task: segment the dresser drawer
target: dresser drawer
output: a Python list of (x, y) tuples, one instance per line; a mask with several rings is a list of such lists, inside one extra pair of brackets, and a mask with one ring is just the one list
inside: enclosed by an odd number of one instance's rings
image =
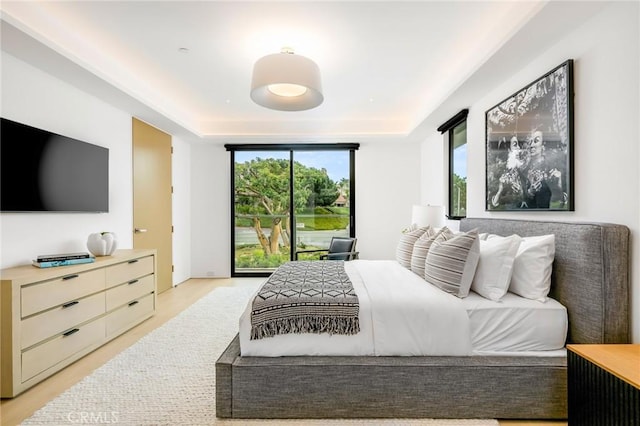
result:
[[(157, 252), (152, 249), (124, 249), (115, 251), (111, 256), (99, 256), (91, 263), (40, 269), (27, 264), (1, 270), (0, 319), (1, 328), (0, 357), (0, 397), (12, 398), (28, 389), (153, 315), (155, 311), (156, 291), (155, 257)], [(109, 318), (109, 335), (107, 339), (107, 318)], [(106, 311), (108, 296), (110, 309)], [(107, 275), (110, 283), (107, 289)]]
[(136, 279), (154, 272), (154, 256), (142, 257), (144, 258), (133, 259), (129, 261), (115, 265), (106, 268), (106, 287), (108, 288)]
[(102, 343), (105, 337), (105, 326), (104, 317), (83, 325), (72, 329), (47, 342), (26, 351), (22, 353), (22, 380), (23, 382), (48, 369), (63, 361), (67, 358), (92, 345), (96, 345)]
[(142, 278), (133, 280), (109, 289), (106, 293), (106, 310), (109, 311), (133, 300), (154, 292), (155, 288), (154, 275), (148, 275)]
[(104, 293), (97, 293), (97, 294), (65, 303), (65, 304), (37, 315), (28, 318), (22, 321), (21, 348), (24, 349), (50, 337), (70, 329), (75, 325), (80, 324), (105, 313), (105, 297)]
[(96, 270), (63, 276), (57, 279), (26, 286), (21, 289), (21, 317), (24, 318), (28, 316), (52, 307), (58, 306), (63, 304), (103, 290), (105, 289), (105, 274), (104, 269), (98, 269)]
[(134, 326), (146, 317), (151, 316), (154, 311), (154, 294), (149, 294), (126, 305), (106, 315), (106, 332), (107, 338), (120, 333)]

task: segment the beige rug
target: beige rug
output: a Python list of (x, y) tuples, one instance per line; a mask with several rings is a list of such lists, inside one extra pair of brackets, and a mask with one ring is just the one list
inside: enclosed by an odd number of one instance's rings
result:
[(226, 287), (216, 289), (187, 309), (122, 352), (24, 421), (24, 425), (81, 425), (85, 424), (146, 425), (243, 425), (276, 424), (305, 426), (322, 425), (403, 425), (447, 426), (462, 425), (470, 426), (499, 425), (496, 420), (437, 420), (433, 419), (337, 420), (218, 420), (215, 415), (215, 361), (238, 331), (238, 318), (254, 290), (253, 286), (232, 288)]

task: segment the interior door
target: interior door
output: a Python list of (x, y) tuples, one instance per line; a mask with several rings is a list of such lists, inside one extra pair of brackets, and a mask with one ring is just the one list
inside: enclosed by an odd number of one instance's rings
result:
[(158, 292), (162, 292), (172, 287), (172, 190), (171, 167), (171, 136), (133, 117), (132, 129), (133, 149), (133, 223), (134, 227), (133, 244), (134, 248), (157, 249), (157, 278)]

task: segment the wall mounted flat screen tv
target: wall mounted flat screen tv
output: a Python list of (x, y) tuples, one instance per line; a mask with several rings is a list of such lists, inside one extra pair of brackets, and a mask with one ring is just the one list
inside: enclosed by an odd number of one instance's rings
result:
[(5, 119), (1, 117), (0, 128), (0, 211), (5, 212), (108, 212), (109, 174), (109, 149)]

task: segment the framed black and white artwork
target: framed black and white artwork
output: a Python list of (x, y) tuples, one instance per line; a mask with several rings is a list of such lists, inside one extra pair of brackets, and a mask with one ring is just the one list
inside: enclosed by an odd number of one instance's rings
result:
[(490, 109), (485, 113), (486, 133), (486, 211), (573, 211), (573, 60), (568, 60)]

